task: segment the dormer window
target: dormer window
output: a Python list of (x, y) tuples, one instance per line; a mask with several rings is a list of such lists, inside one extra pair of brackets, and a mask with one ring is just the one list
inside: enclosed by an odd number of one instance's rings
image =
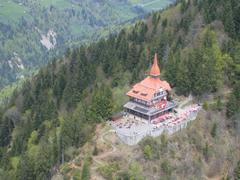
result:
[(133, 90), (133, 93), (137, 94), (138, 92), (139, 94), (139, 91)]
[(147, 93), (141, 93), (142, 96), (147, 96)]

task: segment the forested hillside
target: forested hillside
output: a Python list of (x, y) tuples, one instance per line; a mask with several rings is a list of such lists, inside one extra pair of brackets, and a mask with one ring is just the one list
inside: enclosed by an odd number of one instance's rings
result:
[(169, 0), (160, 0), (154, 1), (150, 0), (144, 1), (113, 0), (109, 1), (104, 0), (100, 1), (92, 0), (42, 0), (38, 1), (32, 0), (5, 0), (0, 2), (0, 76), (0, 89), (10, 83), (30, 75), (34, 71), (40, 67), (47, 64), (50, 60), (63, 54), (68, 47), (74, 47), (94, 41), (102, 37), (106, 37), (110, 32), (118, 32), (120, 28), (128, 23), (136, 22), (135, 20), (143, 17), (152, 11), (168, 6), (173, 1)]
[[(118, 35), (112, 35), (107, 39), (102, 39), (95, 43), (68, 50), (64, 57), (51, 62), (46, 68), (41, 69), (33, 79), (25, 82), (21, 90), (16, 91), (11, 98), (9, 104), (2, 108), (0, 114), (0, 174), (3, 179), (50, 179), (60, 166), (74, 157), (86, 142), (91, 142), (96, 125), (107, 120), (111, 114), (119, 111), (126, 100), (124, 96), (131, 84), (143, 78), (152, 60), (154, 53), (157, 52), (160, 62), (162, 78), (167, 79), (172, 85), (177, 95), (186, 95), (193, 94), (198, 102), (204, 102), (204, 114), (200, 122), (201, 128), (193, 125), (189, 132), (188, 136), (181, 135), (171, 140), (179, 152), (170, 151), (164, 138), (160, 143), (153, 141), (145, 141), (141, 143), (145, 156), (145, 160), (135, 159), (136, 163), (129, 168), (130, 172), (117, 168), (113, 172), (104, 171), (102, 175), (109, 179), (116, 175), (120, 178), (147, 179), (149, 173), (168, 179), (173, 177), (204, 178), (211, 175), (235, 179), (239, 178), (240, 170), (239, 144), (240, 128), (239, 114), (240, 110), (240, 43), (239, 22), (240, 4), (238, 0), (225, 1), (221, 0), (184, 0), (164, 11), (155, 13), (144, 22), (139, 21), (131, 29), (122, 29)], [(88, 160), (84, 165), (81, 179), (89, 179), (89, 167), (92, 161)], [(177, 152), (187, 155), (185, 148), (196, 158), (191, 161), (184, 161)], [(223, 170), (225, 174), (214, 169), (208, 174), (208, 168), (213, 167), (213, 163)], [(155, 151), (159, 145), (161, 153), (170, 159), (158, 157), (159, 152)], [(92, 155), (90, 151), (86, 156), (91, 159)], [(220, 157), (224, 160), (225, 164), (219, 161)], [(175, 145), (181, 141), (184, 145)], [(210, 104), (210, 96), (212, 100)], [(149, 167), (153, 167), (150, 171)]]

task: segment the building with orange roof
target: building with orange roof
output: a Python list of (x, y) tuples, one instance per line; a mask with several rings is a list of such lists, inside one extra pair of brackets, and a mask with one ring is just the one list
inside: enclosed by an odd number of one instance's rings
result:
[(129, 114), (134, 116), (135, 119), (135, 117), (139, 117), (150, 121), (157, 118), (165, 113), (173, 110), (173, 108), (177, 105), (172, 101), (168, 101), (167, 98), (168, 95), (171, 90), (169, 83), (160, 79), (160, 69), (158, 63), (157, 54), (155, 54), (153, 64), (150, 70), (150, 71), (149, 75), (145, 79), (138, 83), (134, 85), (132, 89), (126, 94), (129, 98), (129, 101), (124, 105), (125, 111)]

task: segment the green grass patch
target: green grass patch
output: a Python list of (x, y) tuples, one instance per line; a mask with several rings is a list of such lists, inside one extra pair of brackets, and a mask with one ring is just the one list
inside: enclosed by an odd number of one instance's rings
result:
[(138, 5), (142, 7), (147, 11), (152, 11), (162, 9), (166, 7), (172, 3), (170, 0), (151, 0), (153, 1), (145, 0), (130, 0), (130, 3), (134, 5)]
[(19, 156), (14, 156), (16, 157), (12, 157), (11, 160), (10, 158), (11, 164), (14, 170), (16, 170), (19, 162), (20, 158)]
[(6, 100), (7, 102), (8, 100), (12, 95), (15, 90), (21, 88), (24, 81), (25, 80), (21, 80), (11, 85), (7, 86), (1, 90), (0, 91), (0, 105), (3, 104), (5, 104)]
[(15, 22), (20, 18), (23, 16), (27, 16), (27, 10), (23, 5), (13, 2), (9, 0), (7, 1), (1, 1), (0, 4), (0, 21), (3, 22), (13, 21)]
[(68, 1), (66, 0), (40, 0), (41, 5), (44, 7), (48, 7), (52, 6), (56, 7), (60, 9), (64, 9), (70, 7), (71, 7), (72, 4)]
[(166, 7), (171, 4), (171, 1), (167, 0), (152, 0), (154, 1), (147, 2), (142, 4), (142, 6), (146, 9), (150, 11), (154, 10), (158, 10)]

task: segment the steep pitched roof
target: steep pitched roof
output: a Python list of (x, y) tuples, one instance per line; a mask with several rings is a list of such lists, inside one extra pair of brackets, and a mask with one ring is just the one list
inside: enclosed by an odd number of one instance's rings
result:
[(126, 94), (129, 96), (146, 101), (150, 101), (154, 96), (154, 94), (158, 92), (161, 88), (164, 90), (170, 91), (171, 89), (170, 85), (166, 81), (162, 81), (158, 78), (148, 77), (142, 81), (133, 86), (133, 88)]
[(146, 101), (150, 101), (154, 96), (154, 94), (158, 92), (161, 88), (164, 90), (170, 91), (171, 89), (171, 88), (168, 82), (160, 80), (159, 76), (160, 74), (160, 70), (157, 61), (157, 55), (155, 54), (154, 60), (149, 76), (140, 82), (133, 86), (133, 88), (126, 94), (131, 97), (132, 97)]
[(157, 53), (155, 53), (154, 60), (153, 64), (150, 71), (150, 76), (155, 76), (153, 77), (160, 76), (160, 69), (158, 65)]

